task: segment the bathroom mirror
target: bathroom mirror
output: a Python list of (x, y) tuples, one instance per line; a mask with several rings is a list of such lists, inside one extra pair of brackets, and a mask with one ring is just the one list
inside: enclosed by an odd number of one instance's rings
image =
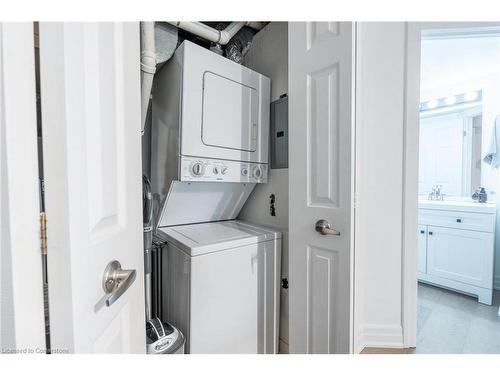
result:
[[(420, 121), (419, 185), (419, 195), (427, 195), (431, 192), (434, 185), (441, 185), (441, 190), (446, 196), (457, 197), (470, 197), (473, 192), (478, 189), (481, 184), (481, 170), (484, 166), (481, 149), (482, 139), (482, 107), (479, 101), (468, 104), (464, 103), (454, 106), (444, 105), (440, 109), (438, 103), (452, 100), (448, 98), (443, 98), (421, 104)], [(457, 95), (454, 100), (459, 100), (461, 96)], [(479, 99), (480, 91), (475, 98)]]
[(427, 199), (434, 185), (441, 185), (445, 200), (461, 199), (471, 199), (471, 195), (481, 186), (485, 188), (491, 201), (497, 200), (498, 180), (498, 170), (482, 160), (486, 153), (500, 154), (492, 142), (492, 137), (500, 133), (500, 129), (495, 130), (495, 119), (500, 113), (500, 72), (498, 68), (500, 60), (500, 37), (496, 29), (485, 29), (481, 31), (448, 29), (429, 29), (422, 34), (421, 45), (420, 78), (420, 136), (419, 159), (419, 194), (421, 199)]

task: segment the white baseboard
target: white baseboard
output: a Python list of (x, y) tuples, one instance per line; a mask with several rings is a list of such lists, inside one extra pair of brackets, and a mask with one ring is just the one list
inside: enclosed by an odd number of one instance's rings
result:
[(359, 353), (364, 347), (385, 348), (404, 348), (403, 331), (401, 325), (387, 325), (365, 324), (360, 327), (361, 341), (358, 346)]
[(500, 275), (495, 275), (494, 278), (493, 288), (496, 290), (500, 290)]

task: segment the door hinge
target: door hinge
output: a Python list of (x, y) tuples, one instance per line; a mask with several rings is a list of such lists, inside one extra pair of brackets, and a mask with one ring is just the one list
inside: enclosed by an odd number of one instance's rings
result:
[(41, 255), (46, 255), (47, 253), (47, 243), (46, 222), (46, 216), (45, 212), (41, 212), (40, 215), (40, 247)]

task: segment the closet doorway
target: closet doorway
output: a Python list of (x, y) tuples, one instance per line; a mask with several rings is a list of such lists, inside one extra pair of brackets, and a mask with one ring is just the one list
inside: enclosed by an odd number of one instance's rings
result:
[(500, 353), (500, 240), (498, 236), (500, 223), (496, 218), (499, 204), (500, 180), (498, 169), (500, 161), (500, 89), (500, 25), (481, 23), (424, 23), (410, 24), (408, 34), (408, 60), (406, 162), (407, 180), (405, 204), (405, 283), (403, 292), (407, 328), (411, 333), (409, 346), (415, 347), (415, 353), (451, 354), (470, 353)]

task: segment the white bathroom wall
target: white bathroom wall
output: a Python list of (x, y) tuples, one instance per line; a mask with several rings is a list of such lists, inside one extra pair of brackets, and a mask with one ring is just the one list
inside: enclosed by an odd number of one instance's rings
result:
[(405, 50), (406, 36), (404, 23), (370, 23), (360, 22), (357, 29), (356, 103), (356, 172), (355, 215), (355, 284), (354, 339), (354, 350), (358, 352), (365, 347), (403, 347), (402, 279), (404, 172), (405, 74)]
[[(239, 219), (275, 228), (281, 231), (283, 235), (282, 256), (282, 277), (288, 277), (288, 169), (270, 169), (268, 184), (257, 185), (239, 215)], [(248, 52), (245, 58), (244, 65), (271, 78), (271, 102), (279, 99), (280, 95), (288, 93), (288, 27), (286, 22), (271, 22), (255, 36)], [(288, 291), (281, 288), (280, 339), (280, 352), (288, 353)], [(271, 194), (275, 194), (275, 202), (276, 216), (271, 216), (269, 203)]]

